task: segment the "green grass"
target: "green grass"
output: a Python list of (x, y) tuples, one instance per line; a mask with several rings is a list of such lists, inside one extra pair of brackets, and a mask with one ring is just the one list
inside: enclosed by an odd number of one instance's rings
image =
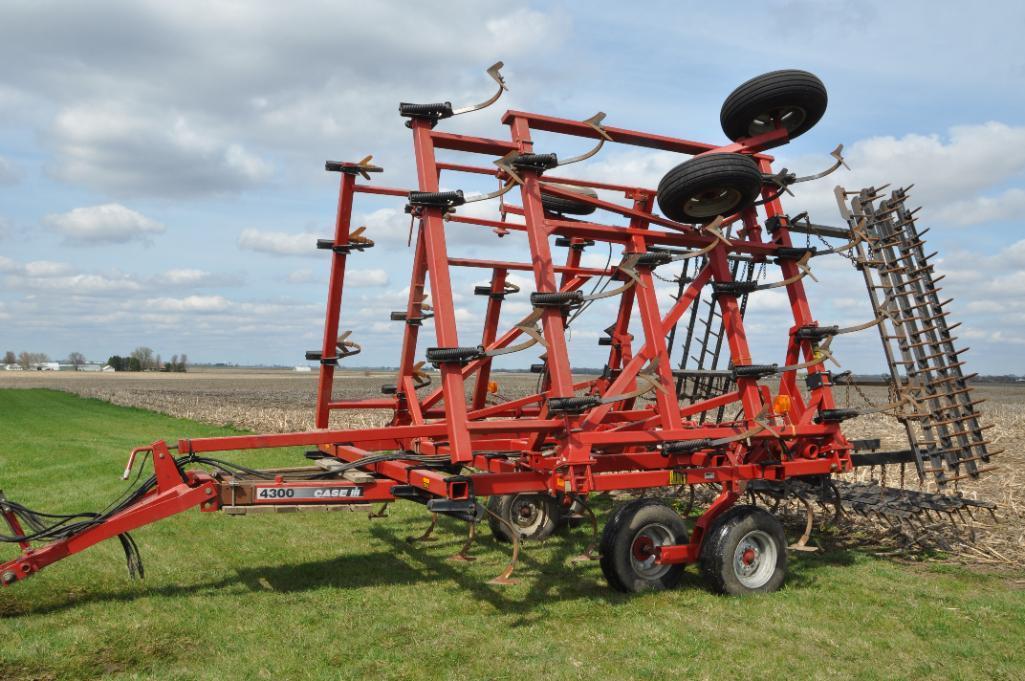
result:
[[(569, 562), (588, 543), (585, 529), (525, 550), (516, 586), (488, 585), (505, 564), (509, 550), (485, 536), (472, 552), (479, 558), (471, 564), (447, 561), (460, 545), (465, 528), (454, 521), (443, 521), (438, 542), (413, 548), (403, 539), (427, 526), (423, 508), (407, 503), (394, 506), (388, 518), (370, 521), (364, 513), (266, 515), (237, 518), (191, 511), (134, 532), (148, 571), (144, 582), (129, 581), (119, 543), (107, 542), (61, 562), (0, 593), (0, 679), (461, 679), (890, 679), (1025, 679), (1025, 598), (1018, 575), (979, 575), (947, 565), (903, 565), (852, 552), (792, 555), (789, 582), (780, 593), (742, 600), (706, 593), (692, 568), (680, 590), (627, 597), (606, 588), (597, 564)], [(98, 509), (123, 489), (119, 475), (130, 447), (160, 438), (227, 434), (229, 430), (53, 392), (0, 390), (0, 485), (11, 498), (42, 510), (66, 511)], [(294, 460), (297, 453), (239, 453), (236, 460), (259, 465)], [(14, 557), (12, 546), (3, 546), (2, 560)]]

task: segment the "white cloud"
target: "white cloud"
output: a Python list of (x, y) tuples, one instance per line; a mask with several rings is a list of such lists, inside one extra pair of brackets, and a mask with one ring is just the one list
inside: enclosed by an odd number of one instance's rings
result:
[(264, 183), (273, 174), (271, 165), (236, 142), (226, 141), (224, 135), (201, 128), (187, 116), (154, 108), (140, 108), (131, 102), (86, 102), (66, 108), (57, 116), (49, 138), (62, 159), (49, 172), (59, 179), (120, 196), (204, 196), (237, 192)]
[(945, 139), (938, 134), (909, 134), (897, 139), (891, 136), (875, 137), (857, 142), (850, 150), (850, 161), (858, 174), (877, 176), (876, 183), (891, 182), (902, 184), (914, 183), (927, 198), (949, 199), (992, 187), (1025, 169), (1025, 126), (1012, 126), (993, 121), (982, 124), (952, 126)]
[[(584, 163), (579, 172), (579, 176), (599, 182), (637, 186), (655, 189), (666, 172), (689, 158), (676, 153), (638, 149), (618, 150), (613, 152), (599, 155), (596, 160)], [(621, 193), (618, 198), (623, 198)]]
[[(390, 161), (408, 153), (408, 132), (398, 124), (397, 101), (480, 101), (492, 86), (481, 71), (498, 57), (521, 67), (550, 60), (551, 49), (569, 34), (569, 14), (560, 10), (516, 9), (461, 0), (415, 9), (392, 3), (309, 3), (306, 7), (259, 3), (219, 7), (193, 0), (180, 3), (140, 2), (129, 6), (100, 2), (86, 8), (70, 5), (57, 16), (41, 4), (5, 8), (0, 38), (0, 111), (7, 109), (41, 129), (41, 139), (57, 153), (49, 171), (56, 177), (119, 197), (150, 196), (186, 197), (237, 193), (265, 183), (273, 174), (314, 171), (323, 148), (360, 149), (372, 138), (380, 160)], [(351, 45), (374, 45), (374, 57), (353, 54)], [(531, 82), (521, 80), (517, 93), (526, 94)]]
[(32, 261), (24, 264), (24, 270), (27, 276), (32, 277), (53, 277), (68, 274), (72, 268), (68, 263), (49, 261)]
[(17, 274), (8, 276), (5, 283), (7, 288), (42, 291), (56, 291), (66, 295), (80, 296), (91, 295), (109, 295), (140, 291), (144, 288), (139, 282), (127, 276), (116, 276), (112, 277), (98, 274), (83, 274), (63, 276), (26, 276)]
[(118, 203), (110, 203), (102, 205), (76, 208), (66, 213), (46, 215), (45, 222), (72, 242), (87, 244), (125, 243), (132, 241), (146, 241), (151, 235), (163, 233), (165, 229), (164, 225)]
[[(1025, 191), (1015, 188), (993, 195), (985, 193), (1019, 177), (1025, 169), (1025, 126), (1013, 126), (993, 121), (981, 124), (951, 126), (946, 134), (907, 134), (902, 137), (884, 136), (859, 140), (849, 146), (844, 153), (852, 172), (841, 171), (820, 180), (793, 186), (797, 199), (786, 201), (787, 205), (810, 211), (814, 221), (834, 224), (839, 219), (832, 189), (838, 183), (849, 189), (890, 184), (894, 186), (915, 185), (911, 193), (916, 205), (924, 205), (923, 215), (943, 222), (961, 225), (977, 224), (1006, 219), (1025, 207)], [(811, 173), (828, 164), (829, 158), (824, 156), (779, 160), (777, 167), (786, 166), (800, 175)]]
[(998, 222), (1025, 215), (1025, 190), (1013, 188), (994, 196), (978, 196), (967, 200), (957, 201), (946, 206), (935, 213), (936, 219), (958, 225), (973, 225)]
[(383, 286), (388, 284), (389, 280), (388, 273), (382, 269), (347, 269), (345, 273), (345, 284), (357, 287), (376, 286)]
[(365, 215), (359, 222), (367, 227), (365, 235), (376, 243), (400, 244), (405, 245), (409, 238), (411, 219), (399, 209), (389, 208), (382, 208)]
[(319, 236), (310, 232), (292, 233), (265, 231), (254, 229), (244, 229), (237, 241), (240, 249), (276, 255), (303, 256), (313, 256), (317, 255), (316, 243)]
[(173, 269), (165, 272), (160, 276), (161, 281), (168, 284), (177, 285), (192, 285), (202, 283), (210, 278), (210, 273), (201, 270), (193, 269)]
[(216, 312), (227, 310), (231, 304), (229, 300), (219, 295), (202, 296), (198, 294), (181, 298), (164, 297), (147, 299), (144, 304), (145, 308), (151, 311), (182, 312)]

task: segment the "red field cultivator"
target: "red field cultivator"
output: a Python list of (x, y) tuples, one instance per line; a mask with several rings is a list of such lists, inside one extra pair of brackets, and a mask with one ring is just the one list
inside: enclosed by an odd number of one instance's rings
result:
[[(151, 460), (155, 474), (98, 515), (47, 516), (6, 500), (1, 506), (23, 555), (0, 567), (0, 579), (7, 585), (102, 540), (120, 536), (133, 569), (142, 565), (128, 531), (192, 507), (239, 514), (265, 510), (327, 509), (406, 499), (471, 524), (487, 519), (496, 538), (513, 543), (513, 564), (522, 539), (544, 539), (567, 517), (595, 519), (587, 500), (596, 493), (701, 485), (714, 496), (701, 513), (687, 518), (655, 498), (643, 498), (621, 505), (610, 517), (600, 538), (601, 566), (611, 587), (627, 591), (674, 586), (687, 563), (698, 563), (712, 589), (734, 594), (775, 590), (784, 581), (787, 546), (781, 521), (762, 507), (736, 503), (746, 495), (814, 497), (881, 513), (953, 512), (976, 503), (952, 495), (901, 496), (871, 485), (834, 484), (832, 477), (859, 465), (914, 464), (941, 484), (983, 471), (989, 456), (930, 271), (901, 194), (885, 200), (873, 190), (852, 194), (839, 190), (849, 224), (842, 229), (786, 216), (779, 201), (790, 185), (825, 175), (844, 163), (838, 146), (831, 169), (805, 178), (775, 168), (766, 152), (809, 130), (826, 111), (827, 93), (817, 77), (802, 71), (778, 71), (747, 81), (728, 97), (720, 114), (728, 145), (711, 144), (607, 126), (601, 113), (582, 122), (511, 110), (501, 116), (509, 136), (488, 139), (440, 131), (439, 122), (492, 104), (506, 87), (496, 65), (490, 71), (499, 91), (481, 105), (454, 109), (450, 103), (399, 105), (413, 139), (418, 185), (414, 190), (372, 184), (372, 160), (326, 163), (341, 178), (335, 234), (316, 245), (331, 254), (331, 271), (323, 346), (306, 357), (321, 362), (315, 426), (308, 432), (160, 441), (132, 452), (126, 478), (142, 456)], [(403, 202), (411, 220), (412, 263), (406, 308), (390, 315), (404, 326), (398, 373), (378, 398), (352, 401), (333, 398), (337, 363), (361, 350), (349, 332), (340, 332), (347, 264), (373, 247), (372, 234), (352, 225), (354, 201), (359, 194), (389, 195)], [(852, 379), (827, 368), (835, 336), (879, 326), (893, 373), (894, 403), (864, 410), (837, 406), (832, 387)], [(837, 254), (853, 259), (865, 272), (877, 318), (847, 328), (819, 323), (809, 308), (804, 287), (815, 259)], [(584, 180), (563, 172), (611, 143), (680, 154), (681, 160), (655, 188)], [(786, 293), (791, 317), (779, 326), (787, 347), (778, 358), (750, 346), (743, 321), (748, 301), (769, 288)], [(925, 428), (906, 451), (861, 453), (879, 443), (848, 441), (841, 432), (845, 419), (880, 410)], [(524, 234), (530, 254), (517, 262), (451, 257), (445, 229), (459, 223), (497, 235)], [(614, 310), (599, 344), (608, 349), (603, 373), (584, 377), (574, 373), (574, 346), (567, 338), (577, 319), (601, 309)], [(492, 363), (500, 354), (539, 352), (537, 393), (506, 400), (493, 396)], [(479, 268), (491, 278), (473, 291), (482, 304), (483, 333), (472, 341), (459, 333), (451, 273), (456, 268)], [(217, 452), (302, 446), (314, 466), (257, 471), (213, 457)], [(388, 426), (356, 430), (329, 429), (332, 411), (379, 409), (391, 415)], [(575, 141), (591, 150), (568, 159), (535, 146), (534, 137)], [(490, 178), (498, 189), (478, 196), (448, 189), (469, 175)], [(463, 205), (500, 200), (501, 219), (478, 218)], [(823, 249), (794, 244), (794, 232), (840, 241)], [(606, 266), (584, 266), (584, 251), (598, 247), (610, 253)], [(508, 298), (529, 299), (529, 312), (508, 323)], [(520, 272), (533, 278), (529, 296), (509, 279)], [(671, 282), (674, 295), (659, 297), (658, 282)], [(424, 361), (437, 368), (441, 384), (434, 387)], [(434, 337), (421, 344), (420, 331), (431, 324)]]

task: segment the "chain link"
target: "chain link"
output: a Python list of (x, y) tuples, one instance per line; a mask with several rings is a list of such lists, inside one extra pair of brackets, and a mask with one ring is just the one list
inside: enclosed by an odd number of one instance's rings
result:
[[(857, 262), (857, 257), (853, 254), (852, 250), (846, 250), (842, 251), (838, 251), (836, 254), (853, 262)], [(834, 247), (820, 234), (816, 234), (816, 236), (826, 249), (831, 249)], [(810, 247), (810, 234), (808, 240)]]

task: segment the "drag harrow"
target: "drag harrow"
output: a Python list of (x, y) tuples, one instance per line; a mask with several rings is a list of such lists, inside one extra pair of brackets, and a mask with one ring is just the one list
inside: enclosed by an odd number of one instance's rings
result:
[[(848, 227), (813, 225), (806, 215), (790, 220), (779, 203), (789, 185), (827, 175), (843, 165), (842, 146), (833, 150), (834, 165), (812, 176), (774, 170), (767, 151), (811, 130), (826, 111), (826, 90), (817, 77), (802, 71), (778, 71), (749, 80), (728, 97), (719, 115), (727, 144), (707, 143), (605, 125), (604, 113), (580, 121), (511, 110), (500, 117), (509, 132), (485, 138), (437, 130), (442, 121), (492, 106), (507, 88), (497, 64), (487, 71), (499, 90), (477, 105), (401, 103), (398, 111), (411, 131), (416, 187), (382, 186), (371, 158), (325, 165), (340, 178), (334, 234), (315, 244), (331, 262), (322, 342), (307, 358), (320, 362), (314, 431), (158, 441), (132, 451), (124, 477), (136, 476), (125, 494), (98, 514), (49, 515), (0, 498), (0, 509), (21, 554), (0, 566), (0, 581), (7, 586), (107, 538), (120, 537), (132, 574), (143, 574), (132, 530), (191, 508), (237, 515), (265, 512), (381, 510), (398, 499), (424, 504), (432, 518), (415, 543), (431, 539), (441, 515), (467, 523), (466, 540), (453, 559), (470, 560), (478, 526), (485, 518), (495, 539), (511, 544), (511, 560), (494, 583), (509, 584), (523, 543), (555, 539), (556, 530), (589, 522), (593, 538), (582, 559), (597, 558), (610, 587), (629, 592), (674, 587), (687, 564), (697, 564), (711, 590), (737, 595), (773, 591), (785, 580), (788, 547), (777, 510), (793, 501), (808, 509), (808, 527), (792, 548), (806, 550), (814, 506), (833, 504), (850, 512), (912, 521), (921, 514), (957, 515), (992, 506), (959, 497), (899, 491), (836, 479), (856, 466), (916, 465), (943, 483), (984, 472), (990, 455), (952, 337), (931, 264), (903, 192), (838, 192)], [(339, 365), (362, 350), (341, 327), (347, 266), (374, 246), (371, 233), (352, 224), (356, 198), (366, 194), (389, 198), (409, 213), (410, 278), (405, 307), (387, 315), (403, 325), (395, 380), (367, 399), (339, 399), (333, 389)], [(875, 410), (905, 421), (911, 442), (907, 452), (857, 452), (842, 430), (844, 420), (873, 410), (837, 405), (832, 388), (845, 382), (826, 368), (834, 336), (879, 328), (898, 398)], [(847, 256), (864, 272), (876, 318), (850, 327), (818, 323), (804, 291), (817, 257)], [(573, 178), (566, 170), (614, 143), (680, 155), (656, 187)], [(785, 291), (790, 307), (783, 354), (750, 346), (744, 325), (748, 303), (768, 290)], [(513, 231), (524, 235), (527, 252), (517, 260), (465, 257), (445, 232), (455, 225), (493, 235), (495, 248)], [(261, 471), (220, 457), (222, 452), (308, 447), (306, 466)], [(482, 332), (473, 338), (458, 326), (453, 286), (465, 269), (485, 270), (489, 280), (471, 289)], [(519, 357), (538, 377), (532, 394), (505, 398), (493, 377), (493, 360), (504, 355)], [(590, 501), (605, 494), (622, 495), (688, 489), (687, 519), (658, 498), (644, 497), (616, 506), (601, 531)], [(606, 363), (599, 375), (575, 376), (573, 368), (591, 364), (568, 334), (584, 322), (606, 331), (597, 341)], [(375, 409), (387, 417), (383, 427), (332, 429), (332, 412)], [(555, 138), (588, 151), (564, 159), (534, 143)], [(793, 233), (840, 241), (820, 249), (793, 243)], [(482, 218), (466, 204), (494, 201), (501, 219)], [(526, 293), (530, 311), (512, 316), (507, 297)], [(609, 251), (605, 266), (584, 265), (585, 249)], [(481, 178), (499, 188), (475, 193), (471, 181)], [(532, 279), (522, 292), (513, 275)]]

